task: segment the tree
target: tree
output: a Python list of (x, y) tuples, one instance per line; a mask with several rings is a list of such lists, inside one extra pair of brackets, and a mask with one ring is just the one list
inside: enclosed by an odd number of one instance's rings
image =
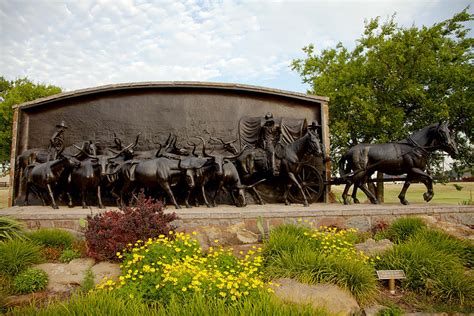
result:
[(346, 49), (340, 42), (335, 48), (326, 49), (318, 53), (312, 44), (303, 48), (307, 58), (294, 60), (292, 66), (312, 88), (307, 93), (330, 96), (329, 110), (330, 114), (331, 148), (334, 158), (349, 147), (361, 142), (386, 142), (404, 138), (411, 132), (439, 120), (449, 120), (452, 128), (456, 131), (458, 144), (461, 153), (460, 162), (473, 165), (474, 159), (469, 145), (474, 143), (473, 64), (473, 39), (468, 37), (469, 30), (464, 24), (474, 19), (468, 12), (469, 7), (451, 18), (430, 27), (401, 27), (395, 24), (395, 14), (383, 24), (378, 17), (365, 23), (365, 30), (353, 50)]
[(27, 78), (22, 78), (11, 81), (6, 80), (3, 76), (0, 76), (0, 162), (9, 161), (11, 148), (12, 134), (12, 125), (13, 113), (12, 106), (61, 92), (61, 88), (55, 86), (42, 84), (36, 84), (32, 82)]

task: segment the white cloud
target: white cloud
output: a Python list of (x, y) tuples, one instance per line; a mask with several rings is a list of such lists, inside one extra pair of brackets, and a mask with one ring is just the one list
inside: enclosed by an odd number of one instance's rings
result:
[(124, 82), (166, 80), (226, 81), (271, 86), (282, 89), (304, 91), (299, 78), (288, 69), (292, 59), (302, 57), (301, 48), (313, 42), (318, 49), (331, 47), (340, 41), (350, 47), (363, 30), (364, 20), (377, 16), (385, 18), (398, 11), (397, 21), (404, 25), (419, 24), (431, 24), (450, 17), (468, 5), (468, 1), (370, 1), (219, 1), (138, 1), (131, 0), (111, 1), (68, 1), (28, 0), (20, 1), (0, 0), (0, 74), (12, 79), (21, 76), (27, 76), (33, 80), (58, 85), (68, 90), (105, 84)]

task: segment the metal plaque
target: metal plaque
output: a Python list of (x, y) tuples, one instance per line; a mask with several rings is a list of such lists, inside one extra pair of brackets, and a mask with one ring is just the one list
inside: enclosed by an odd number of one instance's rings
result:
[(380, 280), (393, 279), (404, 279), (407, 277), (406, 276), (403, 270), (377, 270), (378, 279)]

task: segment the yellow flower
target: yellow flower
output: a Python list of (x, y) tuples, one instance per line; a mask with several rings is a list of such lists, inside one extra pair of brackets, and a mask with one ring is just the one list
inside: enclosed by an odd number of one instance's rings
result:
[(184, 286), (181, 290), (184, 292), (188, 291), (187, 290), (186, 286), (185, 288)]
[(219, 292), (219, 295), (223, 297), (226, 297), (228, 295), (224, 292)]

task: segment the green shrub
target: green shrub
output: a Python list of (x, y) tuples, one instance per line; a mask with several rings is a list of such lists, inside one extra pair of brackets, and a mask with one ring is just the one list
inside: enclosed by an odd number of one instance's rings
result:
[(85, 276), (83, 281), (81, 285), (81, 291), (85, 293), (89, 292), (90, 291), (94, 288), (95, 284), (94, 283), (94, 275), (91, 268), (88, 268), (85, 272)]
[(384, 254), (381, 261), (377, 262), (377, 269), (387, 269), (404, 270), (407, 278), (402, 281), (402, 286), (413, 291), (432, 296), (438, 300), (461, 305), (474, 300), (474, 279), (472, 275), (464, 273), (464, 268), (462, 260), (454, 254), (448, 253), (437, 249), (436, 245), (430, 244), (427, 240), (414, 238), (405, 243), (398, 245)]
[(311, 245), (308, 237), (307, 239), (307, 234), (311, 232), (310, 228), (290, 224), (286, 224), (277, 227), (271, 231), (268, 238), (264, 244), (264, 250), (263, 254), (266, 259), (271, 258), (285, 252), (292, 252), (298, 249), (304, 248), (307, 249), (311, 249)]
[(15, 239), (25, 239), (25, 232), (24, 225), (20, 222), (14, 219), (7, 217), (0, 217), (0, 241)]
[(313, 284), (325, 282), (338, 285), (350, 291), (358, 301), (364, 304), (372, 301), (378, 293), (377, 282), (373, 265), (368, 257), (358, 252), (352, 243), (359, 238), (354, 230), (341, 230), (334, 228), (323, 227), (319, 229), (312, 229), (291, 225), (286, 225), (271, 231), (268, 241), (264, 245), (264, 253), (266, 266), (265, 273), (268, 278), (287, 277), (296, 279), (304, 283)]
[(41, 228), (28, 234), (29, 238), (33, 241), (43, 246), (48, 247), (53, 247), (62, 249), (71, 248), (72, 245), (75, 238), (70, 232), (61, 229)]
[(41, 316), (97, 315), (146, 315), (161, 316), (176, 315), (185, 316), (206, 315), (215, 316), (226, 315), (230, 316), (253, 315), (271, 316), (275, 315), (284, 316), (298, 315), (302, 316), (319, 315), (330, 315), (324, 308), (315, 309), (307, 305), (297, 305), (284, 303), (264, 292), (260, 292), (255, 298), (236, 302), (232, 304), (227, 304), (219, 299), (206, 296), (201, 293), (196, 293), (185, 299), (173, 295), (166, 305), (151, 303), (146, 304), (139, 300), (121, 296), (113, 292), (94, 291), (86, 295), (84, 294), (75, 295), (67, 302), (50, 303), (47, 307), (38, 310), (34, 304), (25, 308), (15, 308), (10, 315)]
[(402, 309), (398, 306), (392, 303), (388, 307), (383, 309), (377, 313), (377, 316), (398, 316), (402, 315)]
[(42, 261), (41, 250), (40, 246), (30, 241), (14, 239), (9, 241), (0, 242), (0, 274), (8, 276), (14, 276), (31, 265)]
[(59, 258), (59, 261), (65, 263), (69, 263), (71, 260), (80, 258), (81, 256), (81, 254), (75, 250), (71, 249), (67, 249), (63, 250)]
[(384, 231), (383, 235), (395, 243), (402, 243), (406, 241), (417, 232), (421, 229), (426, 227), (426, 225), (422, 219), (414, 217), (406, 217), (404, 218), (400, 218), (396, 220)]
[(20, 273), (14, 278), (13, 283), (13, 287), (16, 292), (22, 294), (30, 293), (40, 291), (46, 287), (48, 283), (48, 276), (46, 272), (39, 269), (30, 268)]

